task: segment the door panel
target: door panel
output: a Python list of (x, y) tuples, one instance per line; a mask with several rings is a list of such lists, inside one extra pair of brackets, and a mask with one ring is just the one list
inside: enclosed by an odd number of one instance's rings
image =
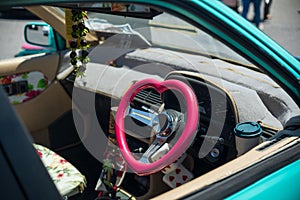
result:
[(44, 91), (51, 82), (50, 82), (46, 76), (42, 73), (38, 71), (32, 71), (34, 72), (29, 72), (4, 76), (0, 77), (0, 83), (4, 88), (4, 89), (8, 95), (8, 96), (10, 103), (14, 105), (26, 102), (34, 98)]
[(59, 82), (54, 81), (46, 90), (35, 98), (22, 104), (19, 104), (14, 106), (18, 114), (20, 115), (30, 132), (34, 132), (42, 130), (46, 128), (56, 119), (67, 111), (71, 109), (71, 100)]
[(43, 73), (49, 80), (53, 80), (55, 78), (59, 63), (59, 55), (57, 54), (46, 55), (42, 54), (37, 54), (39, 55), (27, 56), (21, 57), (4, 60), (0, 62), (0, 76), (4, 76), (23, 73), (35, 71), (39, 71)]
[(5, 87), (7, 91), (12, 91), (12, 93), (9, 97), (12, 103), (17, 104), (13, 106), (31, 133), (45, 132), (51, 123), (67, 111), (71, 109), (71, 100), (60, 83), (54, 79), (59, 68), (59, 54), (51, 54), (47, 55), (43, 54), (28, 56), (0, 61), (0, 83)]

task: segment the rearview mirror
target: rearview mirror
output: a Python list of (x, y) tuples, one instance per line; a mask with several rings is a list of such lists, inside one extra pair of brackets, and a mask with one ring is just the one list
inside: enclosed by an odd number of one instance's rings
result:
[(24, 31), (25, 41), (30, 44), (45, 47), (51, 47), (52, 45), (53, 40), (52, 39), (53, 35), (53, 31), (51, 26), (45, 23), (39, 23), (33, 22), (35, 23), (30, 23), (25, 25)]
[(108, 3), (110, 2), (102, 3), (96, 3), (87, 2), (83, 3), (69, 3), (63, 4), (64, 7), (72, 9), (77, 9), (79, 8), (84, 10), (93, 12), (106, 13), (122, 16), (128, 17), (132, 17), (148, 19), (152, 19), (156, 16), (160, 14), (161, 14), (161, 12), (147, 6), (135, 4), (127, 3)]

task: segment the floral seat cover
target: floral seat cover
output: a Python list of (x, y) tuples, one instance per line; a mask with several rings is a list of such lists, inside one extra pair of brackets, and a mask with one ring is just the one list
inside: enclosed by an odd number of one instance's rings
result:
[(36, 147), (37, 152), (41, 159), (49, 174), (61, 195), (70, 197), (70, 196), (83, 192), (83, 191), (86, 186), (86, 181), (85, 176), (84, 176), (70, 163), (62, 157), (57, 154), (49, 149), (43, 146), (36, 144), (34, 144), (35, 149)]

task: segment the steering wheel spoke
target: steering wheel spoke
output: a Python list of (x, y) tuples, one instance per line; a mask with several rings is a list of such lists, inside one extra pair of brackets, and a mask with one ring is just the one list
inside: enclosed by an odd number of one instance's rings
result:
[(132, 108), (129, 106), (127, 110), (128, 110), (128, 114), (126, 114), (134, 119), (139, 121), (152, 128), (155, 135), (155, 138), (153, 142), (149, 147), (145, 153), (144, 153), (139, 161), (144, 163), (148, 163), (152, 162), (151, 156), (155, 154), (165, 143), (170, 136), (176, 131), (179, 124), (183, 124), (182, 122), (183, 118), (183, 114), (174, 110), (167, 110), (163, 111), (159, 114), (155, 112), (144, 111)]
[[(198, 106), (197, 99), (192, 89), (184, 83), (178, 80), (168, 80), (161, 82), (154, 79), (144, 79), (133, 84), (124, 95), (120, 102), (116, 116), (116, 136), (123, 158), (134, 172), (140, 175), (147, 175), (159, 171), (179, 158), (189, 146), (193, 140), (196, 134), (198, 126)], [(158, 113), (147, 110), (140, 110), (130, 107), (130, 104), (136, 94), (140, 91), (147, 88), (152, 88), (161, 94), (167, 90), (174, 90), (182, 94), (182, 97), (185, 102), (185, 114), (171, 109), (164, 110)], [(127, 115), (134, 119), (139, 121), (152, 128), (155, 135), (155, 138), (153, 142), (139, 160), (136, 160), (132, 154), (127, 144), (126, 135), (124, 131), (125, 130), (124, 119)], [(178, 130), (178, 127), (183, 125), (182, 130), (176, 142), (170, 150), (168, 146), (167, 139)]]
[(156, 137), (153, 142), (149, 147), (145, 153), (144, 153), (139, 161), (144, 163), (148, 163), (152, 162), (152, 161), (151, 157), (164, 145), (168, 137), (154, 136)]
[(128, 115), (133, 118), (149, 126), (150, 127), (154, 127), (152, 126), (156, 123), (155, 120), (157, 118), (157, 114), (152, 114), (154, 113), (147, 112), (132, 108), (129, 106), (128, 112), (129, 111)]

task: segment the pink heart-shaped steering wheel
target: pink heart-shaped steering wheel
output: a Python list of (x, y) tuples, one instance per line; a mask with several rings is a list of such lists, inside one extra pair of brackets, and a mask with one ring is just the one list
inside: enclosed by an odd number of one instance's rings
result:
[[(119, 147), (124, 159), (134, 172), (140, 175), (146, 175), (154, 173), (162, 169), (177, 160), (186, 150), (192, 142), (195, 136), (198, 125), (198, 106), (197, 99), (192, 89), (186, 84), (178, 80), (167, 80), (160, 82), (154, 79), (149, 78), (137, 82), (130, 87), (127, 91), (122, 98), (117, 111), (116, 116), (116, 136)], [(186, 108), (187, 112), (185, 121), (186, 121), (185, 127), (180, 136), (178, 140), (170, 150), (170, 151), (161, 158), (151, 163), (144, 163), (135, 159), (131, 153), (128, 147), (125, 134), (124, 127), (124, 119), (125, 115), (130, 103), (138, 92), (147, 88), (153, 88), (159, 92), (159, 93), (163, 93), (167, 90), (175, 90), (181, 93), (186, 103)]]

